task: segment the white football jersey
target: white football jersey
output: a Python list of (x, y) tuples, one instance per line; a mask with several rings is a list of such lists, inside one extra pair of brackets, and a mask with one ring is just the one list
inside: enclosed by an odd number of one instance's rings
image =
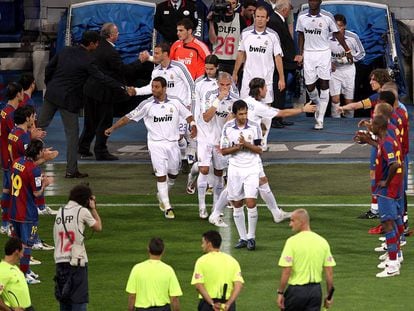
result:
[(223, 126), (226, 122), (228, 117), (232, 112), (232, 107), (234, 102), (239, 99), (239, 95), (230, 92), (228, 97), (221, 101), (218, 106), (214, 116), (209, 122), (205, 122), (203, 118), (203, 114), (211, 107), (213, 103), (217, 98), (219, 93), (218, 87), (216, 90), (210, 91), (206, 93), (204, 101), (201, 105), (201, 113), (199, 118), (198, 127), (198, 140), (202, 140), (206, 143), (218, 145), (220, 141), (221, 133)]
[(253, 78), (257, 77), (265, 79), (267, 81), (273, 81), (273, 74), (275, 69), (274, 60), (276, 55), (284, 56), (280, 44), (280, 40), (278, 34), (270, 28), (265, 28), (264, 32), (260, 33), (256, 32), (253, 25), (243, 30), (240, 40), (238, 50), (246, 52), (246, 59), (243, 71), (243, 80), (247, 79), (248, 82)]
[(262, 119), (265, 118), (271, 118), (276, 117), (279, 111), (279, 109), (269, 106), (262, 102), (257, 100), (250, 96), (243, 100), (247, 103), (248, 109), (248, 119), (256, 123), (261, 124)]
[[(70, 262), (71, 258), (71, 253), (72, 241), (78, 245), (82, 245), (85, 249), (84, 242), (84, 235), (83, 235), (86, 225), (90, 227), (94, 226), (96, 222), (89, 210), (87, 208), (83, 207), (74, 201), (69, 201), (66, 206), (60, 208), (56, 215), (53, 231), (55, 249), (54, 250), (54, 258), (56, 263)], [(66, 230), (65, 229), (62, 222), (62, 209), (64, 209), (63, 216), (65, 224)], [(84, 253), (86, 262), (88, 262), (86, 251)]]
[(133, 110), (126, 115), (127, 118), (133, 121), (137, 122), (142, 119), (143, 119), (148, 132), (147, 137), (149, 141), (160, 141), (164, 140), (171, 141), (178, 141), (180, 135), (179, 132), (179, 126), (180, 118), (186, 119), (193, 114), (186, 108), (181, 100), (172, 96), (168, 96), (164, 102), (160, 102), (153, 97), (153, 96), (142, 102)]
[[(235, 145), (239, 143), (239, 139), (242, 134), (245, 140), (245, 141), (255, 145), (260, 145), (262, 137), (262, 133), (261, 128), (259, 124), (248, 120), (246, 126), (242, 128), (239, 128), (236, 122), (236, 118), (227, 122), (223, 127), (220, 143), (220, 148), (228, 148)], [(231, 165), (242, 168), (257, 167), (261, 163), (260, 154), (254, 153), (247, 149), (242, 149), (237, 152), (229, 155), (229, 165)]]
[(308, 10), (302, 11), (299, 15), (297, 20), (296, 31), (302, 32), (304, 35), (304, 50), (309, 51), (321, 51), (329, 49), (329, 45), (330, 33), (339, 31), (335, 22), (334, 18), (332, 14), (326, 11), (321, 9), (318, 15), (314, 16), (310, 14)]
[[(357, 34), (346, 30), (344, 37), (347, 44), (351, 51), (353, 58), (354, 62), (358, 62), (365, 57), (365, 51), (363, 46)], [(353, 65), (348, 62), (346, 56), (345, 51), (341, 44), (337, 41), (335, 37), (331, 36), (331, 38), (329, 42), (331, 51), (332, 58), (332, 62), (334, 62), (338, 69), (338, 66), (349, 65)]]
[(174, 96), (179, 98), (182, 100), (186, 107), (190, 108), (192, 105), (192, 92), (194, 89), (194, 82), (191, 75), (188, 70), (186, 66), (180, 62), (172, 60), (168, 66), (169, 67), (164, 68), (160, 65), (157, 65), (152, 72), (151, 81), (148, 85), (140, 88), (135, 88), (138, 95), (147, 95), (152, 94), (151, 85), (153, 79), (157, 77), (162, 77), (166, 79), (167, 83), (167, 96)]

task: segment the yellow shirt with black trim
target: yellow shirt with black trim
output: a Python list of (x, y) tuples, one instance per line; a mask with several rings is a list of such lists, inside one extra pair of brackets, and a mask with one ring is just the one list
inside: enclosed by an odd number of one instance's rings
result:
[[(201, 283), (203, 284), (211, 298), (222, 298), (224, 285), (227, 284), (226, 299), (229, 298), (233, 289), (233, 283), (237, 281), (244, 283), (244, 281), (241, 272), (240, 266), (236, 259), (226, 253), (213, 251), (206, 254), (199, 258), (196, 262), (191, 283), (193, 285)], [(203, 298), (200, 294), (198, 298)]]
[(29, 290), (27, 282), (23, 273), (18, 266), (9, 264), (5, 261), (1, 261), (0, 266), (0, 296), (6, 305), (12, 308), (19, 307), (23, 308), (27, 308), (31, 306), (31, 302)]
[(140, 308), (145, 308), (163, 306), (170, 303), (170, 297), (182, 296), (182, 291), (175, 273), (172, 267), (159, 260), (149, 259), (141, 263), (136, 264), (131, 271), (126, 288), (126, 292), (130, 294), (136, 294), (135, 307)]
[(316, 233), (311, 231), (302, 231), (289, 238), (286, 242), (278, 264), (282, 267), (291, 267), (292, 269), (288, 283), (290, 285), (304, 285), (310, 283), (320, 283), (322, 280), (323, 272), (323, 268), (336, 265), (335, 261), (331, 253), (329, 244), (325, 239)]

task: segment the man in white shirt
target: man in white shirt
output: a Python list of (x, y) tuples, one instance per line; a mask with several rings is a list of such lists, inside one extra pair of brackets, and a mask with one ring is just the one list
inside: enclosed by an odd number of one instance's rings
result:
[[(345, 104), (353, 103), (354, 93), (356, 69), (354, 63), (350, 63), (346, 57), (344, 48), (339, 43), (333, 35), (330, 41), (329, 40), (332, 58), (332, 71), (331, 78), (329, 82), (329, 87), (331, 98), (331, 116), (334, 118), (340, 118), (340, 114), (337, 111), (340, 105), (340, 95), (343, 94), (345, 99)], [(345, 41), (351, 50), (352, 58), (353, 56), (353, 62), (357, 62), (363, 59), (365, 55), (365, 50), (357, 34), (350, 31), (346, 30), (346, 26), (347, 22), (345, 16), (341, 14), (334, 15), (335, 21), (340, 33), (344, 35)], [(354, 110), (345, 112), (344, 117), (354, 117)]]
[(248, 96), (249, 90), (248, 85), (252, 78), (259, 77), (264, 79), (267, 83), (268, 91), (265, 99), (265, 103), (269, 103), (273, 102), (273, 93), (272, 89), (273, 81), (273, 76), (275, 65), (279, 76), (278, 86), (279, 90), (283, 90), (285, 86), (282, 58), (283, 54), (281, 49), (279, 37), (276, 32), (265, 26), (269, 19), (267, 10), (261, 6), (256, 9), (255, 14), (254, 25), (243, 30), (239, 45), (238, 53), (233, 74), (233, 79), (237, 84), (237, 74), (243, 62), (245, 63), (243, 73), (242, 85), (240, 94), (242, 99)]
[(166, 94), (167, 82), (163, 77), (157, 77), (152, 80), (152, 92), (153, 96), (142, 102), (132, 111), (120, 119), (113, 125), (104, 132), (108, 137), (115, 130), (126, 125), (131, 121), (137, 122), (143, 119), (148, 132), (147, 141), (152, 164), (157, 180), (158, 198), (160, 202), (160, 209), (164, 212), (167, 219), (172, 219), (176, 217), (170, 204), (168, 192), (169, 188), (173, 186), (177, 177), (180, 166), (180, 151), (178, 145), (178, 140), (180, 135), (178, 126), (180, 118), (184, 118), (191, 126), (191, 137), (195, 137), (197, 133), (197, 129), (192, 114), (184, 105), (180, 99)]
[[(220, 147), (223, 155), (230, 155), (229, 160), (227, 189), (228, 191), (228, 199), (232, 202), (233, 208), (233, 216), (240, 238), (235, 248), (242, 248), (247, 247), (248, 250), (254, 250), (256, 246), (255, 236), (258, 214), (256, 204), (257, 195), (259, 184), (260, 162), (261, 164), (260, 155), (262, 152), (261, 144), (262, 134), (260, 125), (254, 122), (248, 121), (247, 116), (248, 110), (247, 105), (243, 100), (239, 100), (233, 103), (232, 111), (236, 118), (229, 121), (224, 125), (221, 138)], [(248, 212), (248, 231), (246, 230), (245, 217), (243, 203), (246, 204)]]
[(205, 198), (209, 168), (212, 161), (214, 171), (214, 181), (213, 186), (214, 202), (217, 200), (223, 188), (223, 169), (227, 166), (225, 158), (219, 151), (219, 146), (222, 129), (232, 111), (232, 105), (239, 97), (235, 94), (231, 92), (232, 82), (231, 75), (226, 72), (220, 72), (217, 80), (218, 88), (206, 93), (204, 101), (201, 105), (201, 112), (198, 121), (198, 144), (197, 149), (199, 172), (197, 183), (199, 204), (199, 216), (203, 219), (207, 218), (208, 214), (206, 210)]
[[(301, 12), (298, 17), (297, 21), (296, 30), (298, 34), (299, 56), (296, 58), (299, 64), (303, 62), (304, 70), (304, 78), (308, 94), (313, 103), (317, 104), (317, 110), (315, 114), (315, 121), (314, 130), (323, 130), (324, 117), (329, 100), (329, 81), (331, 77), (331, 51), (329, 46), (330, 32), (334, 36), (346, 51), (346, 56), (352, 63), (352, 56), (351, 51), (344, 39), (343, 35), (339, 32), (332, 14), (320, 8), (322, 0), (308, 0), (309, 9)], [(316, 86), (319, 79), (320, 96)]]

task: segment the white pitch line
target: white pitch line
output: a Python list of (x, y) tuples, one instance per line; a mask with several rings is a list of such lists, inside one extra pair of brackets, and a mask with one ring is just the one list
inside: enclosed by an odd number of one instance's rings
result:
[[(279, 206), (284, 207), (363, 207), (370, 206), (370, 204), (344, 204), (340, 203), (336, 204), (322, 204), (324, 203), (318, 204), (282, 204), (278, 203)], [(159, 206), (159, 204), (157, 203), (142, 204), (138, 203), (124, 203), (126, 204), (118, 203), (101, 203), (97, 202), (98, 207), (115, 207), (120, 206), (134, 207)], [(175, 203), (174, 206), (192, 207), (199, 206), (196, 204), (179, 204)], [(67, 203), (55, 203), (53, 204), (46, 204), (49, 206), (61, 206)], [(257, 204), (257, 206), (263, 207), (267, 206), (264, 204)], [(414, 204), (408, 204), (408, 206), (414, 206)]]

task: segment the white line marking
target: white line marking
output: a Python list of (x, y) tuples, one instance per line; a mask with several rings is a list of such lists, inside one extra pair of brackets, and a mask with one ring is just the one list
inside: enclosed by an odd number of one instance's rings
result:
[[(336, 204), (322, 204), (324, 203), (318, 204), (282, 204), (278, 203), (278, 206), (285, 207), (369, 207), (371, 204), (344, 204), (340, 203)], [(124, 203), (126, 204), (118, 203), (101, 203), (97, 202), (98, 207), (120, 207), (124, 206), (129, 207), (143, 207), (154, 206), (158, 207), (160, 205), (157, 203), (142, 204), (138, 203)], [(175, 203), (174, 206), (193, 207), (198, 207), (198, 204), (179, 204)], [(49, 206), (60, 206), (67, 203), (54, 203), (52, 204), (46, 204)], [(267, 206), (264, 204), (257, 204), (257, 206), (263, 207)], [(414, 206), (414, 204), (408, 204), (408, 206)], [(228, 220), (231, 221), (231, 216)]]

